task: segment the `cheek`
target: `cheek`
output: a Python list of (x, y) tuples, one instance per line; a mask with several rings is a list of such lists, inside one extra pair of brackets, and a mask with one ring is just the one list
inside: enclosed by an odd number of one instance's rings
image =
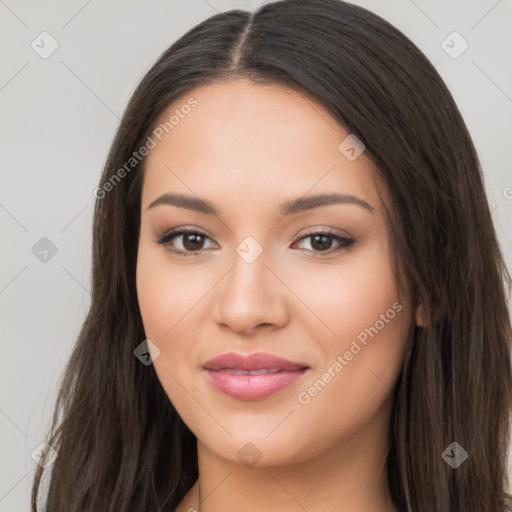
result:
[(164, 312), (167, 308), (167, 303), (170, 299), (165, 292), (164, 282), (161, 278), (161, 274), (157, 265), (152, 264), (151, 258), (147, 251), (139, 250), (137, 265), (137, 278), (136, 276), (138, 301), (146, 336), (150, 339), (158, 340), (165, 331), (164, 319), (165, 317)]
[(398, 295), (392, 272), (385, 259), (376, 257), (362, 261), (357, 265), (352, 266), (342, 275), (338, 277), (338, 286), (331, 290), (333, 305), (329, 311), (335, 324), (334, 330), (338, 333), (343, 333), (351, 337), (357, 335), (356, 331), (360, 331), (374, 324), (381, 314), (385, 313), (398, 299)]
[(162, 248), (144, 245), (139, 247), (136, 276), (138, 300), (146, 337), (158, 347), (160, 354), (154, 361), (155, 370), (170, 399), (174, 403), (186, 399), (182, 395), (185, 381), (189, 391), (195, 391), (195, 385), (192, 376), (197, 372), (196, 361), (200, 360), (194, 340), (200, 339), (199, 331), (205, 320), (201, 316), (201, 300), (215, 281), (213, 276), (207, 276), (203, 270), (193, 269), (191, 265), (170, 264), (168, 256)]
[(298, 399), (312, 419), (336, 403), (341, 405), (333, 409), (329, 419), (324, 420), (325, 435), (340, 428), (350, 428), (365, 421), (374, 414), (389, 394), (399, 373), (412, 317), (407, 295), (399, 297), (394, 274), (386, 248), (375, 244), (375, 250), (362, 251), (355, 255), (346, 266), (339, 266), (330, 275), (326, 275), (316, 282), (320, 287), (312, 299), (316, 302), (315, 308), (324, 323), (331, 331), (327, 337), (323, 331), (311, 329), (312, 337), (323, 352), (322, 360), (311, 377), (301, 390), (303, 394)]
[[(306, 322), (310, 325), (313, 340), (317, 338), (319, 346), (323, 344), (325, 352), (331, 354), (333, 348), (340, 350), (366, 328), (372, 326), (380, 319), (380, 315), (387, 312), (399, 298), (394, 275), (386, 243), (381, 240), (376, 240), (353, 252), (348, 253), (336, 263), (325, 265), (318, 264), (314, 271), (301, 265), (289, 272), (298, 271), (296, 275), (288, 275), (288, 282), (293, 282), (296, 293), (314, 314), (304, 314), (301, 321)], [(407, 317), (403, 312), (396, 316), (392, 310), (394, 320), (387, 325), (386, 331), (389, 332), (391, 323), (398, 324)], [(404, 312), (408, 304), (402, 304)]]
[(368, 252), (358, 265), (354, 265), (344, 277), (344, 293), (340, 295), (337, 319), (333, 314), (333, 320), (339, 341), (337, 348), (339, 353), (347, 354), (347, 359), (351, 358), (349, 364), (351, 368), (349, 373), (354, 373), (351, 384), (365, 386), (375, 385), (381, 376), (384, 382), (392, 382), (401, 362), (411, 319), (408, 296), (399, 294), (396, 284), (394, 272), (386, 247), (381, 247), (377, 250)]
[(187, 339), (179, 335), (180, 330), (188, 319), (187, 313), (194, 302), (189, 287), (183, 287), (179, 280), (179, 272), (173, 271), (170, 276), (170, 265), (165, 265), (165, 259), (151, 247), (140, 247), (138, 255), (136, 280), (139, 305), (146, 337), (154, 343), (160, 351), (158, 357), (154, 359), (153, 365), (160, 381), (173, 404), (180, 396), (180, 387), (178, 383), (185, 380), (181, 373), (187, 368), (188, 350), (186, 346)]
[[(202, 282), (204, 276), (197, 274), (192, 275), (179, 266), (169, 264), (167, 255), (161, 247), (154, 248), (143, 246), (139, 248), (137, 267), (137, 294), (145, 331), (148, 338), (163, 341), (168, 338), (172, 337), (174, 326), (185, 318), (194, 315), (193, 306), (205, 292), (196, 282)], [(192, 280), (197, 284), (192, 285)]]

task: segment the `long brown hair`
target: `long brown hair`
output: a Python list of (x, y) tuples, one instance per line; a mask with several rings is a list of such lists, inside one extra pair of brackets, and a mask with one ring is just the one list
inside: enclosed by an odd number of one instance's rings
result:
[[(506, 301), (511, 282), (501, 254), (485, 193), (479, 160), (462, 116), (437, 71), (411, 41), (389, 23), (365, 9), (337, 0), (285, 0), (264, 5), (254, 13), (236, 10), (218, 14), (195, 26), (163, 53), (142, 80), (130, 100), (111, 147), (99, 185), (94, 217), (92, 264), (92, 302), (61, 384), (48, 440), (59, 455), (46, 472), (39, 468), (33, 485), (32, 510), (78, 512), (173, 511), (198, 477), (196, 440), (170, 403), (152, 366), (142, 365), (132, 352), (145, 338), (135, 285), (143, 160), (127, 168), (126, 164), (152, 133), (158, 120), (171, 103), (201, 85), (242, 76), (260, 83), (282, 83), (316, 99), (349, 131), (361, 139), (391, 193), (389, 220), (393, 252), (412, 288), (415, 305), (422, 305), (427, 324), (413, 327), (395, 389), (387, 465), (389, 485), (395, 505), (402, 512), (502, 512), (505, 506), (512, 397), (511, 328)], [(468, 458), (455, 470), (441, 456), (454, 441), (468, 453)]]

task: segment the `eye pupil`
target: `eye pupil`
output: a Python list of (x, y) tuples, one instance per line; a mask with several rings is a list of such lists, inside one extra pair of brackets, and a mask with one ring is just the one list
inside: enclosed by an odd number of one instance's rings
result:
[[(325, 250), (330, 248), (331, 244), (331, 239), (329, 236), (321, 235), (313, 235), (311, 244), (314, 249), (319, 250)], [(319, 239), (323, 239), (323, 241), (318, 244), (316, 243)]]
[[(200, 250), (203, 242), (203, 236), (198, 234), (195, 234), (191, 233), (193, 234), (188, 234), (184, 235), (183, 244), (186, 250), (195, 251)], [(193, 240), (191, 244), (187, 243), (191, 240)]]

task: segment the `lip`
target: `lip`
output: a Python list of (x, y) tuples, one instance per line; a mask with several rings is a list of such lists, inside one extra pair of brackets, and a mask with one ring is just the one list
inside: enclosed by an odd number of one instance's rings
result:
[[(204, 363), (203, 367), (212, 386), (226, 395), (243, 400), (260, 400), (266, 398), (291, 385), (301, 378), (304, 374), (310, 370), (309, 366), (304, 363), (291, 361), (271, 354), (261, 352), (251, 354), (247, 356), (231, 352), (220, 355)], [(266, 370), (271, 373), (250, 374), (241, 372), (256, 372)]]

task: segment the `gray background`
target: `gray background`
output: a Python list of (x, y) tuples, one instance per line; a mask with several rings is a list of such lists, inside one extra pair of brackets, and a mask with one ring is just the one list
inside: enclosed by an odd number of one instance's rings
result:
[[(163, 50), (194, 25), (218, 11), (239, 7), (249, 9), (263, 2), (229, 2), (225, 0), (141, 1), (21, 2), (13, 0), (0, 0), (0, 47), (2, 62), (0, 70), (1, 150), (0, 224), (2, 235), (2, 263), (0, 269), (0, 292), (2, 355), (0, 359), (0, 512), (29, 511), (30, 486), (36, 466), (30, 454), (44, 439), (55, 396), (56, 386), (89, 304), (91, 228), (95, 188), (119, 119), (135, 86)], [(490, 204), (508, 266), (512, 269), (512, 177), (511, 173), (512, 49), (512, 0), (434, 1), (422, 0), (354, 1), (387, 19), (411, 38), (435, 65), (452, 92), (467, 123), (482, 162)], [(440, 44), (455, 30), (469, 43), (469, 48), (457, 58), (450, 57)], [(30, 45), (45, 30), (59, 43), (56, 51), (44, 60)], [(46, 236), (58, 250), (55, 254), (33, 253), (33, 246)], [(461, 41), (448, 39), (452, 53), (461, 48)]]

